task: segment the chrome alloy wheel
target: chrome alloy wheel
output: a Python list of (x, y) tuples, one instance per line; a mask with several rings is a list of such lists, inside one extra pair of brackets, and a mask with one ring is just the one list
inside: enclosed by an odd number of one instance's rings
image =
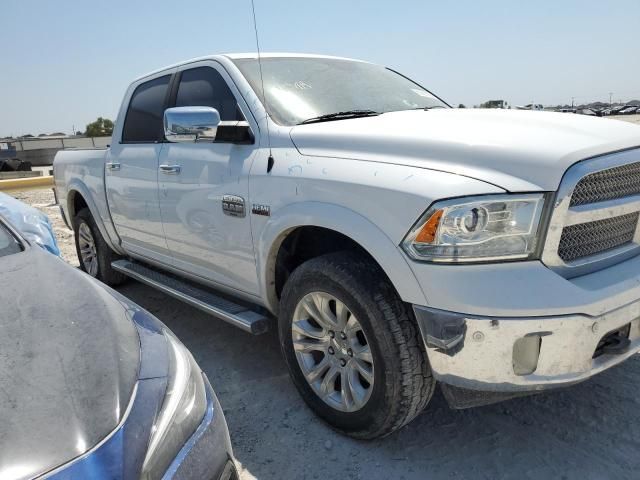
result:
[(362, 408), (370, 398), (374, 382), (374, 366), (370, 347), (361, 325), (355, 316), (340, 300), (324, 292), (311, 292), (301, 299), (295, 308), (292, 324), (292, 339), (296, 357), (305, 378), (316, 394), (327, 404), (333, 408), (345, 412), (353, 412)]
[(96, 247), (94, 238), (90, 229), (86, 223), (83, 222), (79, 224), (78, 233), (79, 237), (78, 242), (80, 253), (82, 263), (87, 273), (93, 277), (96, 277), (98, 270), (98, 260)]

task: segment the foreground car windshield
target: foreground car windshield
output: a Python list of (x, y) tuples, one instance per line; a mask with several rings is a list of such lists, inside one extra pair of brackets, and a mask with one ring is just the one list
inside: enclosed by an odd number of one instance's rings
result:
[[(394, 111), (426, 108), (447, 107), (444, 103), (422, 87), (408, 79), (382, 66), (361, 62), (341, 59), (290, 57), (288, 58), (262, 58), (262, 67), (267, 110), (276, 122), (283, 125), (296, 125), (310, 119), (339, 112), (368, 111), (380, 113)], [(235, 63), (257, 94), (262, 98), (262, 89), (258, 59), (235, 59)], [(334, 119), (346, 118), (339, 115)]]
[(0, 221), (0, 257), (1, 257), (17, 253), (22, 251), (21, 245), (13, 235), (8, 231), (4, 225)]

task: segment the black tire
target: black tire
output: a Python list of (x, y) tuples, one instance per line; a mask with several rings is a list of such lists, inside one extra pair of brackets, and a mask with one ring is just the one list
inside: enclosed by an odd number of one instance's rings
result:
[[(312, 410), (338, 431), (359, 439), (373, 439), (390, 434), (408, 423), (424, 409), (432, 396), (435, 385), (421, 336), (411, 309), (401, 300), (378, 265), (362, 255), (350, 252), (340, 252), (322, 256), (305, 262), (292, 273), (283, 289), (279, 319), (279, 334), (282, 351), (293, 381), (304, 400)], [(346, 412), (333, 408), (319, 397), (310, 386), (303, 374), (294, 351), (292, 336), (292, 324), (294, 313), (299, 301), (310, 292), (323, 292), (341, 300), (358, 319), (370, 347), (374, 364), (374, 380), (370, 397), (363, 407), (354, 412)]]
[[(73, 220), (73, 228), (75, 236), (75, 243), (77, 255), (81, 269), (109, 286), (115, 286), (124, 282), (128, 278), (121, 273), (114, 270), (111, 266), (111, 262), (122, 258), (109, 247), (103, 238), (88, 208), (82, 208), (76, 215)], [(79, 230), (82, 224), (86, 224), (90, 231), (95, 243), (97, 262), (98, 265), (96, 274), (89, 272), (83, 261), (80, 250), (79, 239)]]

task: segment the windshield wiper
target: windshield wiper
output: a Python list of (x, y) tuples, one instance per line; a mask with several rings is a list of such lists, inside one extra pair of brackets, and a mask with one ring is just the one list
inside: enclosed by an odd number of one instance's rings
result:
[(433, 105), (435, 106), (418, 107), (402, 110), (397, 110), (400, 111), (421, 110), (427, 111), (433, 109), (442, 108), (446, 108), (446, 107), (439, 105)]
[(352, 110), (332, 113), (310, 118), (303, 121), (298, 124), (299, 125), (311, 123), (322, 122), (336, 120), (380, 115), (380, 113), (372, 110), (362, 109), (360, 110)]

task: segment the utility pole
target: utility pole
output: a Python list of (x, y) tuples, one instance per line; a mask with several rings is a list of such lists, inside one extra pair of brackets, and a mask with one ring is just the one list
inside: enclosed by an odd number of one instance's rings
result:
[(609, 95), (609, 99), (610, 109), (612, 105), (612, 100), (613, 92), (610, 92)]
[(574, 103), (575, 97), (571, 97), (572, 98), (572, 102), (571, 106), (573, 110), (574, 107)]

